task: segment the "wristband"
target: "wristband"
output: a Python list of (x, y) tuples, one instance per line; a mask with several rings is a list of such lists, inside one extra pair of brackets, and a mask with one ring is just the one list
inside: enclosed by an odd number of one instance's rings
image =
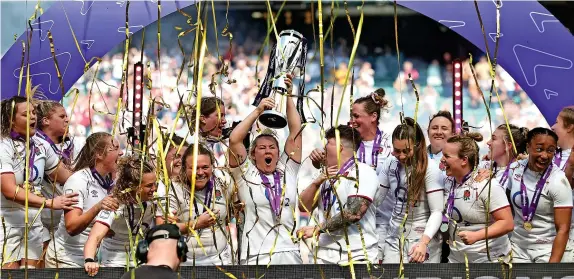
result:
[(83, 261), (86, 263), (94, 262), (96, 261), (92, 258), (87, 258)]

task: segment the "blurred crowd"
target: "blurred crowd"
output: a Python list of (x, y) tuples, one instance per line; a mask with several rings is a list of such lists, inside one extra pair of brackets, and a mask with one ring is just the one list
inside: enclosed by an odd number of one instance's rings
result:
[[(429, 62), (399, 54), (401, 66), (399, 71), (396, 53), (387, 46), (377, 47), (369, 53), (368, 48), (360, 47), (351, 73), (353, 77), (346, 80), (350, 51), (345, 40), (339, 39), (337, 48), (332, 51), (325, 51), (325, 87), (323, 99), (318, 89), (320, 81), (319, 52), (310, 43), (304, 80), (306, 94), (313, 99), (305, 102), (306, 120), (311, 123), (305, 127), (306, 142), (304, 154), (321, 145), (321, 138), (316, 136), (321, 129), (319, 124), (324, 121), (325, 129), (336, 123), (348, 123), (351, 100), (367, 95), (377, 88), (384, 88), (391, 107), (382, 115), (381, 128), (389, 133), (397, 124), (399, 112), (403, 111), (408, 116), (414, 116), (416, 100), (412, 85), (408, 81), (408, 73), (412, 76), (420, 96), (420, 102), (417, 117), (425, 130), (431, 115), (442, 109), (452, 110), (452, 55), (448, 53)], [(167, 131), (187, 129), (187, 124), (181, 117), (175, 122), (180, 100), (185, 104), (194, 104), (195, 96), (191, 94), (193, 86), (193, 67), (189, 60), (191, 48), (181, 50), (176, 44), (171, 47), (162, 47), (160, 57), (157, 56), (157, 49), (145, 49), (143, 55), (139, 49), (131, 48), (128, 52), (128, 74), (121, 97), (124, 50), (120, 47), (103, 57), (100, 65), (95, 65), (73, 86), (79, 90), (79, 100), (74, 104), (72, 95), (64, 100), (71, 116), (70, 134), (80, 137), (99, 131), (111, 131), (117, 110), (119, 97), (127, 101), (128, 110), (120, 110), (118, 129), (121, 134), (131, 124), (131, 106), (133, 90), (133, 65), (143, 57), (146, 88), (144, 92), (143, 111), (146, 116), (151, 98), (155, 98), (154, 113), (161, 124)], [(259, 57), (263, 39), (258, 40), (247, 37), (240, 40), (235, 40), (231, 49), (223, 42), (219, 43), (220, 54), (214, 46), (204, 59), (201, 92), (203, 96), (215, 95), (225, 100), (228, 125), (242, 119), (253, 110), (252, 103), (258, 92), (258, 86), (264, 79), (269, 61), (270, 46), (266, 46)], [(495, 85), (499, 92), (490, 98), (491, 77), (489, 64), (486, 57), (479, 57), (474, 64), (479, 86), (472, 77), (469, 58), (463, 61), (463, 108), (464, 120), (483, 134), (491, 134), (486, 108), (480, 93), (481, 89), (493, 115), (492, 128), (502, 123), (503, 108), (509, 122), (526, 127), (548, 126), (538, 109), (523, 90), (501, 66), (496, 67)], [(321, 101), (324, 109), (324, 119), (321, 119)], [(481, 149), (483, 153), (487, 150), (482, 142)]]

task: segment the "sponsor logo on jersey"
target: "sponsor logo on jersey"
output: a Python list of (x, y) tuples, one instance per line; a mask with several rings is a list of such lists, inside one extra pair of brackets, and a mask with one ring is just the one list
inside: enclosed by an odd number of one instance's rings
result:
[(97, 198), (98, 196), (98, 191), (97, 190), (93, 190), (90, 192), (92, 196), (93, 197)]

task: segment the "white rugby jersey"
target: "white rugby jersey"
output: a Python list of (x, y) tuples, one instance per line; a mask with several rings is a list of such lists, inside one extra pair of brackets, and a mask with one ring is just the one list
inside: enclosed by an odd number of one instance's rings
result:
[(100, 211), (94, 221), (109, 227), (109, 232), (102, 241), (100, 246), (102, 258), (102, 263), (113, 263), (125, 265), (127, 259), (131, 260), (130, 242), (129, 239), (131, 233), (134, 244), (133, 249), (137, 246), (136, 236), (141, 230), (142, 234), (139, 238), (140, 240), (144, 238), (148, 230), (154, 223), (154, 216), (155, 211), (153, 207), (153, 202), (142, 202), (141, 206), (137, 204), (122, 204), (115, 213), (105, 210)]
[(519, 161), (520, 166), (513, 170), (510, 183), (511, 191), (511, 199), (515, 213), (514, 219), (515, 227), (511, 240), (522, 247), (535, 248), (538, 246), (543, 246), (552, 245), (556, 234), (554, 219), (554, 208), (572, 208), (573, 204), (572, 195), (572, 191), (564, 173), (555, 164), (546, 182), (541, 194), (538, 205), (531, 223), (533, 228), (529, 233), (523, 227), (523, 217), (521, 202), (521, 191), (520, 187), (522, 178), (526, 187), (528, 195), (528, 202), (531, 203), (537, 184), (543, 173), (535, 172), (527, 168), (528, 159)]
[[(425, 187), (413, 208), (409, 210), (409, 215), (404, 227), (404, 236), (408, 239), (416, 240), (421, 238), (427, 226), (432, 209), (441, 216), (444, 207), (443, 198), (443, 178), (437, 164), (433, 160), (429, 160), (425, 177)], [(402, 222), (409, 205), (407, 199), (408, 188), (406, 170), (404, 166), (399, 166), (399, 160), (395, 157), (389, 157), (385, 162), (382, 170), (379, 176), (379, 182), (383, 193), (389, 192), (394, 198), (395, 202), (393, 207), (389, 230), (387, 231), (388, 239), (392, 238), (394, 244), (399, 244), (395, 240), (401, 236), (400, 226)], [(434, 222), (432, 231), (428, 237), (433, 238), (440, 225), (442, 217), (438, 217)], [(427, 197), (434, 193), (434, 198)]]
[[(281, 202), (280, 220), (279, 221), (272, 210), (269, 199), (266, 196), (266, 188), (263, 184), (259, 171), (251, 160), (247, 159), (238, 167), (231, 169), (231, 173), (237, 185), (239, 198), (245, 205), (245, 216), (241, 246), (241, 260), (247, 260), (249, 250), (249, 256), (255, 256), (259, 254), (269, 254), (274, 244), (275, 238), (278, 236), (275, 246), (274, 252), (299, 251), (299, 245), (293, 242), (296, 237), (295, 218), (295, 212), (297, 209), (297, 201), (298, 197), (297, 188), (297, 176), (300, 164), (289, 158), (286, 153), (283, 152), (277, 165), (277, 170), (280, 174), (281, 186), (284, 192)], [(273, 173), (269, 175), (265, 175), (272, 185), (274, 185), (274, 180)]]
[[(458, 235), (459, 231), (478, 231), (490, 225), (494, 222), (494, 218), (490, 215), (488, 225), (486, 221), (487, 204), (489, 214), (509, 206), (505, 191), (496, 180), (491, 180), (490, 187), (490, 198), (489, 193), (488, 178), (479, 183), (473, 180), (475, 175), (454, 189), (454, 206), (449, 221), (449, 234), (451, 238), (450, 248), (451, 250), (451, 257), (459, 259), (464, 257), (463, 253), (477, 255), (486, 255), (486, 240), (481, 240), (471, 245), (465, 245)], [(489, 243), (490, 254), (494, 259), (508, 254), (511, 249), (510, 242), (507, 235), (501, 237), (488, 239)], [(454, 181), (454, 177), (448, 177), (444, 180), (445, 186), (445, 201), (448, 206), (448, 198)], [(453, 245), (453, 234), (455, 243)]]
[[(508, 172), (506, 176), (504, 174), (507, 168), (506, 166), (504, 167), (492, 167), (492, 172), (493, 170), (494, 176), (491, 178), (494, 179), (498, 182), (501, 187), (506, 190), (509, 187), (510, 183), (510, 172), (519, 166), (518, 162), (514, 160), (510, 165), (508, 169)], [(483, 169), (490, 170), (491, 168), (491, 161), (487, 160), (484, 160), (479, 163), (478, 169)]]
[[(26, 173), (26, 143), (21, 141), (10, 139), (12, 138), (2, 138), (0, 141), (0, 173), (5, 174), (10, 173), (14, 174), (16, 184), (23, 187)], [(58, 158), (51, 148), (47, 148), (42, 144), (37, 136), (33, 136), (29, 139), (34, 143), (34, 150), (29, 151), (35, 153), (32, 171), (29, 173), (32, 189), (39, 194), (41, 189), (41, 184), (45, 176), (49, 175), (54, 172), (59, 162)], [(24, 205), (19, 204), (10, 200), (6, 199), (4, 195), (0, 195), (0, 204), (1, 214), (4, 218), (6, 223), (13, 227), (25, 227), (24, 221), (25, 209)], [(37, 215), (35, 225), (41, 225), (39, 213), (39, 208), (28, 207), (28, 218), (31, 223)], [(25, 190), (21, 187), (20, 190)]]
[[(364, 158), (362, 162), (376, 170), (377, 175), (381, 172), (384, 162), (391, 154), (393, 149), (392, 144), (392, 139), (391, 135), (382, 130), (380, 130), (382, 133), (382, 138), (380, 147), (377, 156), (376, 169), (374, 166), (372, 153), (375, 140), (367, 141), (363, 141), (362, 143), (365, 149), (365, 154)], [(377, 224), (381, 224), (384, 226), (388, 225), (391, 217), (392, 205), (395, 201), (392, 196), (388, 195), (386, 198), (382, 199), (376, 201), (376, 218)], [(359, 151), (357, 151), (357, 155), (359, 155)]]
[[(329, 213), (330, 219), (340, 213), (340, 208), (345, 208), (349, 197), (361, 197), (374, 202), (378, 186), (378, 181), (376, 173), (369, 165), (362, 163), (358, 163), (357, 166), (353, 165), (342, 175), (351, 178), (356, 178), (358, 169), (358, 188), (355, 181), (343, 178), (338, 179), (338, 183), (334, 182), (334, 188), (329, 200), (327, 201), (323, 195), (324, 190), (328, 189), (332, 185), (326, 180), (320, 187), (318, 212), (320, 224), (326, 222), (325, 214), (329, 207), (328, 203), (332, 203)], [(375, 217), (376, 206), (371, 204), (364, 215), (356, 224), (352, 224), (346, 227), (347, 235), (349, 240), (352, 257), (359, 257), (364, 255), (363, 246), (363, 240), (366, 249), (377, 249), (378, 235), (376, 230)], [(319, 237), (319, 254), (323, 248), (338, 251), (342, 249), (341, 259), (347, 259), (347, 245), (346, 245), (344, 229), (322, 233)], [(361, 228), (363, 237), (359, 233), (358, 224)]]
[(430, 145), (428, 145), (427, 148), (427, 153), (430, 159), (431, 159), (439, 163), (443, 156), (442, 150), (436, 154), (433, 154), (431, 151)]
[[(76, 172), (69, 177), (64, 186), (64, 194), (74, 193), (78, 193), (78, 202), (74, 207), (86, 212), (110, 194), (103, 188), (93, 176), (89, 168), (85, 168)], [(65, 223), (65, 217), (63, 214), (54, 237), (56, 244), (56, 252), (59, 253), (70, 254), (83, 257), (83, 249), (95, 220), (93, 220), (85, 230), (76, 236), (71, 236), (67, 233)]]
[[(195, 231), (199, 234), (201, 246), (192, 232), (187, 237), (187, 243), (189, 250), (187, 256), (189, 261), (192, 261), (195, 256), (196, 261), (202, 258), (210, 257), (221, 253), (227, 246), (229, 241), (225, 231), (227, 224), (228, 210), (233, 192), (233, 187), (230, 176), (220, 170), (214, 170), (213, 175), (215, 176), (216, 182), (211, 193), (211, 200), (210, 211), (219, 210), (219, 219), (213, 230), (208, 228)], [(192, 204), (191, 219), (189, 213), (191, 201), (190, 198), (191, 193), (189, 187), (177, 182), (173, 182), (169, 192), (169, 212), (178, 218), (178, 222), (183, 223), (197, 219), (199, 215), (203, 214), (207, 187), (200, 191), (196, 190), (194, 193), (194, 203)], [(163, 216), (165, 208), (156, 210), (156, 216)], [(165, 197), (166, 189), (162, 183), (161, 197)], [(166, 205), (162, 200), (164, 207)], [(158, 190), (158, 196), (160, 191)]]
[[(46, 149), (52, 149), (59, 160), (61, 156), (57, 154), (63, 150), (65, 150), (72, 146), (72, 150), (70, 158), (71, 162), (74, 162), (78, 155), (85, 142), (81, 142), (75, 139), (75, 138), (70, 141), (66, 141), (61, 144), (56, 144), (52, 145), (51, 143), (40, 137), (37, 138)], [(42, 182), (41, 189), (42, 195), (48, 199), (50, 199), (63, 193), (63, 185), (52, 181), (49, 176), (45, 176)], [(55, 196), (54, 193), (54, 184), (55, 186)]]

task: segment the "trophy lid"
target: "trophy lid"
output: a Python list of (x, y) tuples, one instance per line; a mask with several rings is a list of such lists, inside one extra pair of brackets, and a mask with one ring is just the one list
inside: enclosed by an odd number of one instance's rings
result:
[(284, 35), (290, 35), (296, 37), (300, 39), (302, 39), (304, 38), (303, 35), (295, 30), (290, 29), (288, 30), (283, 30), (279, 35), (280, 37)]

